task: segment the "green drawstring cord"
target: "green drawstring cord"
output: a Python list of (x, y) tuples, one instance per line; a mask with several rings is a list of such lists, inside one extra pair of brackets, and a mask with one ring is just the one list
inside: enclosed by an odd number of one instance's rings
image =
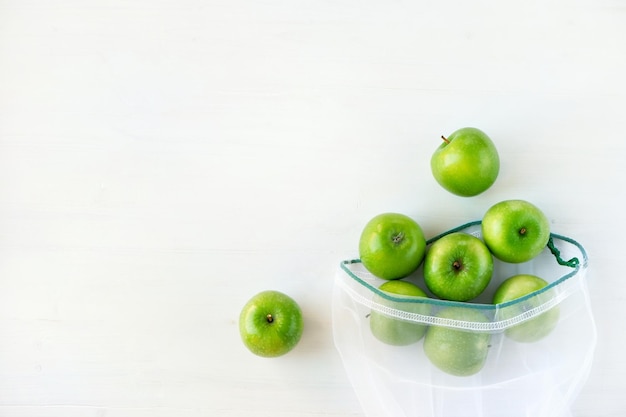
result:
[(575, 268), (579, 265), (579, 259), (576, 257), (570, 258), (572, 259), (566, 261), (562, 259), (560, 255), (560, 251), (555, 247), (552, 236), (550, 236), (547, 245), (551, 252), (555, 257), (557, 261), (560, 265), (567, 266)]

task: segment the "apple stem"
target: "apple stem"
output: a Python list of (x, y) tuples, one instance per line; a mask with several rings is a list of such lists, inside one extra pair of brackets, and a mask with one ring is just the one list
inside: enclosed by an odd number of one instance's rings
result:
[(523, 229), (522, 227), (519, 231), (520, 235), (525, 235), (527, 231), (527, 229), (523, 227)]
[(457, 261), (454, 261), (453, 265), (452, 265), (455, 270), (458, 271), (462, 269), (462, 265), (461, 262)]
[(392, 240), (394, 244), (399, 244), (404, 238), (404, 234), (401, 232), (392, 237)]
[(272, 323), (274, 320), (272, 315), (271, 314), (267, 314), (266, 319), (268, 323)]
[(447, 143), (445, 144), (449, 144), (450, 142), (450, 140), (449, 140), (444, 136), (442, 134), (441, 139)]

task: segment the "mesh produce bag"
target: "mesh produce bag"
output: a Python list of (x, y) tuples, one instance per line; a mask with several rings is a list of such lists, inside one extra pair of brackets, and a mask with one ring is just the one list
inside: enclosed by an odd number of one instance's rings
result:
[[(484, 292), (472, 302), (456, 302), (386, 293), (377, 288), (385, 281), (371, 275), (357, 259), (342, 262), (336, 273), (332, 304), (332, 320), (334, 341), (348, 375), (366, 415), (372, 417), (571, 417), (570, 407), (588, 376), (596, 343), (596, 330), (590, 306), (585, 276), (588, 260), (584, 248), (573, 239), (553, 233), (545, 250), (530, 262), (511, 264), (494, 260), (493, 278)], [(388, 317), (409, 326), (424, 326), (428, 332), (435, 327), (461, 331), (486, 343), (486, 358), (480, 371), (467, 376), (458, 376), (436, 366), (425, 353), (424, 338), (405, 346), (397, 346), (383, 343), (373, 335), (370, 325), (372, 314)], [(545, 288), (513, 301), (496, 305), (491, 304), (494, 292), (503, 280), (517, 274), (531, 274), (541, 277), (550, 284)], [(539, 320), (553, 314), (552, 326), (546, 336), (536, 341), (516, 341), (512, 333)], [(428, 245), (451, 232), (465, 232), (481, 238), (480, 221), (466, 224), (429, 240)], [(405, 279), (426, 290), (421, 269)], [(451, 309), (462, 309), (471, 314), (452, 316), (442, 313)], [(480, 320), (466, 318), (480, 316)]]

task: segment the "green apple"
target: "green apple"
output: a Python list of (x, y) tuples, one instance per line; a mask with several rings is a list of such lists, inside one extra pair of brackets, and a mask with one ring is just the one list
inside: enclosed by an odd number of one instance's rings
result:
[[(427, 328), (427, 325), (396, 318), (373, 309), (369, 317), (372, 334), (379, 340), (387, 344), (399, 346), (403, 346), (412, 344), (420, 340), (423, 336)], [(402, 296), (403, 301), (397, 301), (388, 299), (378, 295), (374, 296), (374, 301), (378, 304), (389, 308), (406, 312), (427, 315), (430, 313), (430, 306), (423, 303), (417, 303), (409, 301), (404, 301), (416, 297), (427, 297), (426, 293), (416, 285), (407, 281), (397, 280), (384, 282), (379, 288), (383, 292)]]
[(414, 272), (420, 265), (424, 257), (426, 246), (426, 242), (423, 231), (417, 222), (405, 215), (397, 213), (384, 213), (376, 216), (367, 223), (362, 231), (359, 242), (359, 255), (362, 263), (368, 271), (380, 278), (390, 280), (402, 278)]
[[(491, 335), (487, 333), (456, 328), (431, 325), (427, 331), (424, 339), (423, 348), (426, 355), (435, 366), (445, 372), (457, 376), (469, 376), (475, 374), (481, 370), (485, 363), (490, 345)], [(482, 323), (488, 321), (487, 317), (475, 308), (449, 307), (438, 312), (437, 317), (448, 319)]]
[(456, 232), (444, 236), (434, 242), (426, 253), (423, 268), (425, 283), (429, 290), (439, 298), (455, 301), (468, 301), (480, 295), (490, 282), (494, 270), (493, 258), (488, 248), (478, 237), (462, 232)]
[(302, 312), (297, 302), (283, 292), (268, 290), (259, 293), (252, 297), (242, 308), (239, 319), (239, 328), (241, 337), (244, 344), (252, 353), (262, 357), (275, 357), (283, 355), (292, 350), (297, 344), (302, 336), (304, 324)]
[(486, 244), (495, 257), (505, 262), (518, 263), (529, 261), (539, 254), (547, 245), (550, 235), (550, 227), (548, 219), (541, 210), (529, 202), (522, 200), (504, 200), (490, 207), (485, 214), (482, 220), (482, 235)]
[[(547, 336), (556, 326), (559, 320), (560, 312), (559, 307), (555, 306), (535, 317), (505, 330), (505, 335), (518, 342), (535, 342)], [(493, 304), (500, 304), (518, 299), (546, 287), (548, 283), (540, 277), (528, 274), (519, 274), (511, 277), (502, 282), (493, 295)], [(527, 299), (500, 308), (498, 313), (499, 319), (510, 319), (519, 315), (546, 302), (553, 296), (552, 291), (547, 291), (531, 296)]]
[(431, 158), (431, 169), (434, 177), (441, 186), (453, 194), (466, 197), (478, 195), (493, 185), (499, 173), (500, 161), (496, 147), (490, 138), (482, 131), (476, 128), (466, 127), (455, 131), (446, 138), (442, 136), (443, 141), (433, 154)]

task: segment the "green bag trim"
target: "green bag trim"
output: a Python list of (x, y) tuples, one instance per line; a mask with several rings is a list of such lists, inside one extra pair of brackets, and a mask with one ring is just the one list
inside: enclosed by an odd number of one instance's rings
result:
[[(493, 310), (523, 302), (528, 299), (551, 289), (557, 286), (578, 273), (582, 267), (587, 267), (588, 261), (587, 253), (582, 245), (573, 239), (559, 234), (551, 233), (547, 245), (550, 251), (559, 265), (570, 267), (573, 270), (541, 289), (514, 300), (499, 304), (491, 304), (477, 303), (453, 301), (422, 297), (417, 297), (407, 298), (400, 296), (395, 296), (384, 292), (373, 286), (358, 276), (350, 270), (349, 265), (362, 262), (359, 258), (341, 261), (340, 267), (344, 271), (354, 280), (374, 293), (381, 297), (390, 301), (399, 302), (407, 302), (419, 304), (427, 304), (448, 307), (456, 307), (473, 308), (479, 310)], [(576, 257), (566, 260), (562, 259), (560, 251), (555, 245), (554, 240), (560, 240), (574, 245), (579, 249), (583, 257), (582, 264), (580, 260)], [(427, 240), (427, 245), (430, 245), (437, 240), (449, 234), (465, 230), (470, 227), (480, 225), (482, 220), (469, 222), (449, 230)]]

